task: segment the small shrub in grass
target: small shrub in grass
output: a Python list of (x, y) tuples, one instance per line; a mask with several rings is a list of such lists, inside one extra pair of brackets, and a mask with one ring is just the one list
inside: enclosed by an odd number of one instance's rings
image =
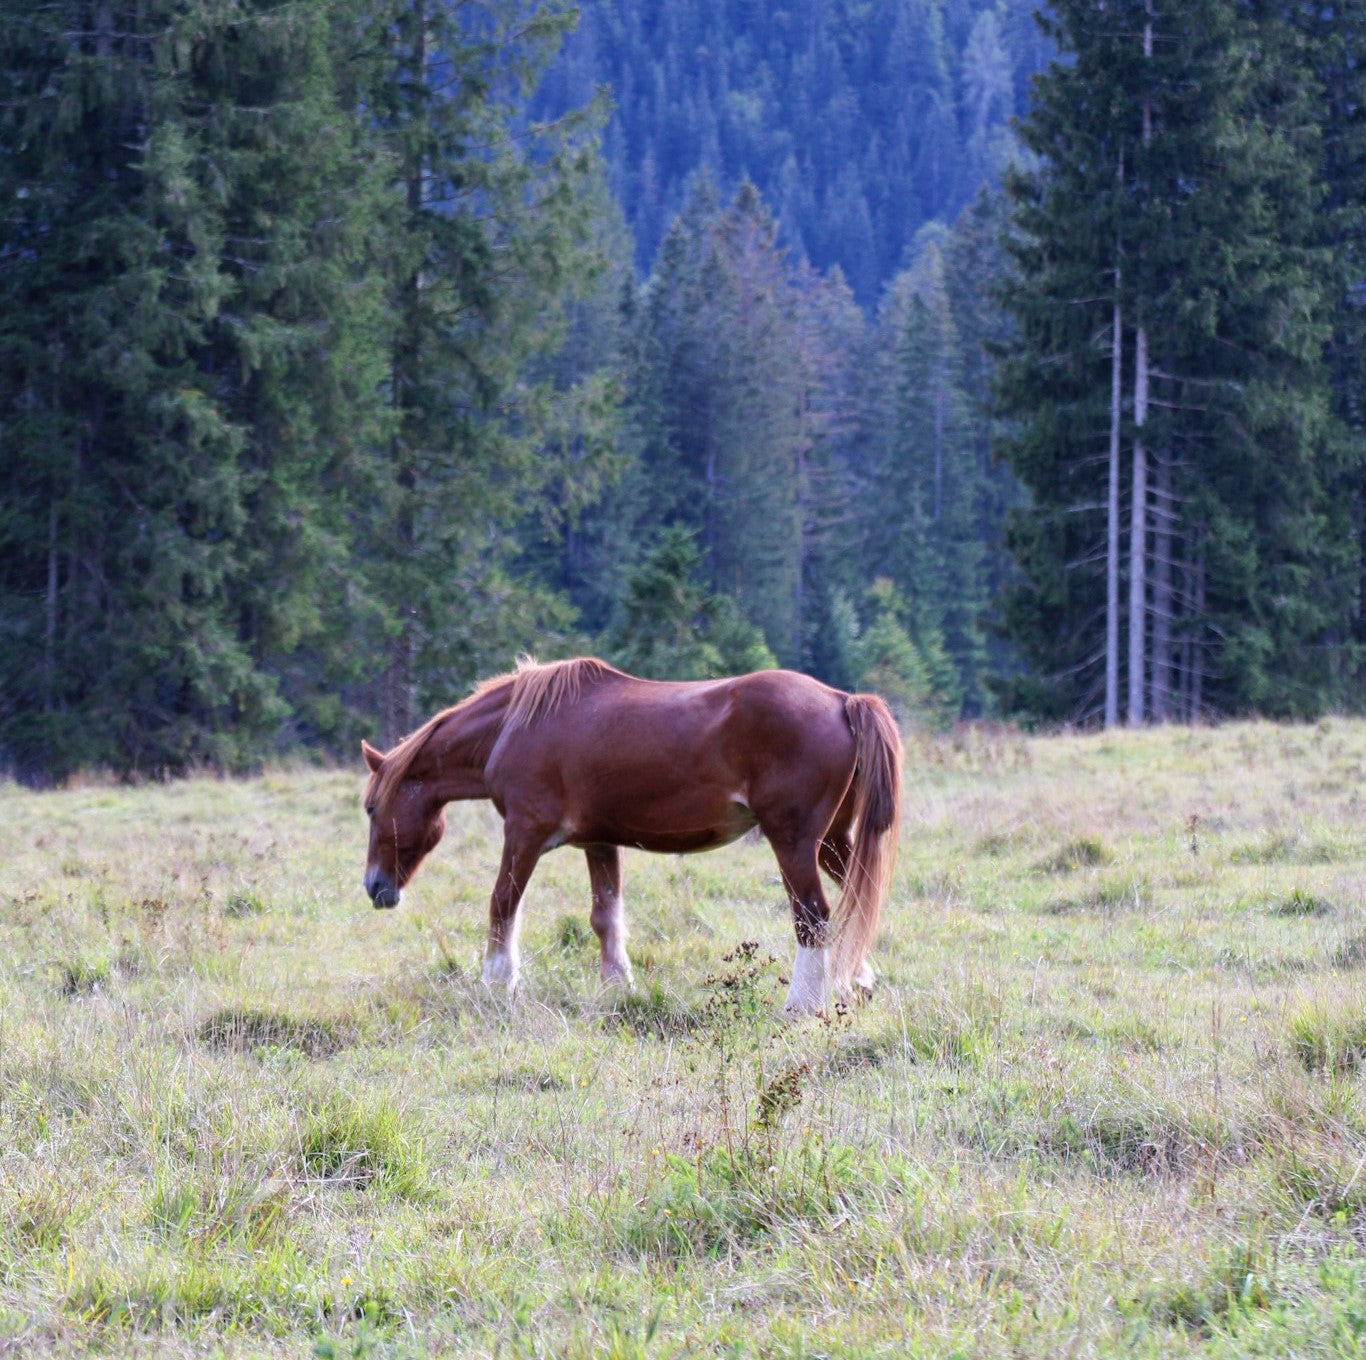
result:
[[(248, 1254), (183, 1251), (170, 1263), (129, 1264), (121, 1270), (115, 1263), (103, 1263), (70, 1279), (62, 1306), (84, 1324), (108, 1329), (167, 1330), (180, 1326), (198, 1330), (202, 1323), (231, 1333), (247, 1328), (262, 1333), (279, 1333), (287, 1322), (315, 1323), (321, 1310), (313, 1285), (314, 1265), (289, 1242), (277, 1242)], [(248, 1353), (257, 1355), (259, 1347), (251, 1346)]]
[(1045, 909), (1054, 915), (1093, 911), (1140, 910), (1150, 906), (1152, 899), (1151, 885), (1145, 877), (1132, 874), (1108, 876), (1097, 881), (1089, 889), (1074, 897), (1054, 899)]
[(631, 992), (615, 997), (612, 1010), (604, 1017), (604, 1026), (610, 1029), (629, 1029), (638, 1035), (665, 1038), (687, 1035), (695, 1029), (699, 1021), (699, 1014), (654, 978), (643, 984), (638, 984)]
[(195, 1241), (200, 1248), (231, 1240), (243, 1243), (256, 1250), (273, 1238), (284, 1222), (290, 1186), (284, 1179), (256, 1174), (244, 1167), (239, 1173), (216, 1176), (202, 1172), (177, 1176), (162, 1168), (153, 1177), (148, 1200), (149, 1221), (155, 1234), (169, 1241)]
[(6, 1204), (0, 1222), (0, 1239), (9, 1247), (21, 1254), (31, 1251), (55, 1250), (63, 1244), (79, 1217), (74, 1190), (56, 1188), (50, 1185), (40, 1187), (20, 1196)]
[(173, 1180), (167, 1177), (158, 1177), (153, 1183), (150, 1199), (150, 1219), (153, 1229), (163, 1237), (172, 1238), (185, 1233), (199, 1206), (199, 1196), (194, 1186), (187, 1180)]
[(840, 1214), (869, 1182), (853, 1148), (809, 1134), (795, 1147), (770, 1156), (772, 1145), (711, 1146), (690, 1157), (668, 1154), (661, 1155), (658, 1174), (643, 1201), (632, 1207), (621, 1226), (623, 1243), (633, 1252), (656, 1257), (717, 1256), (732, 1248), (750, 1245), (787, 1225), (814, 1225)]
[(199, 1040), (211, 1048), (241, 1052), (274, 1048), (293, 1049), (311, 1058), (331, 1057), (355, 1038), (351, 1027), (332, 1019), (319, 1017), (305, 1018), (260, 1009), (228, 1007), (215, 1013), (202, 1022), (197, 1031)]
[(69, 997), (86, 995), (108, 984), (112, 970), (109, 962), (106, 958), (78, 956), (58, 963), (57, 967), (62, 993)]
[(1271, 903), (1268, 909), (1272, 915), (1288, 918), (1321, 917), (1332, 914), (1334, 909), (1332, 903), (1300, 887), (1296, 887), (1284, 897)]
[(306, 1175), (361, 1189), (377, 1188), (407, 1199), (418, 1200), (426, 1197), (428, 1186), (421, 1148), (404, 1127), (397, 1110), (391, 1105), (334, 1097), (304, 1113), (299, 1138), (299, 1153)]
[(906, 1051), (899, 1033), (870, 1034), (856, 1032), (851, 1034), (838, 1036), (830, 1045), (821, 1068), (826, 1075), (841, 1076), (858, 1071), (880, 1068)]
[(1236, 848), (1230, 855), (1230, 861), (1237, 865), (1267, 865), (1281, 863), (1304, 865), (1317, 865), (1330, 863), (1340, 857), (1336, 848), (1328, 843), (1305, 838), (1295, 833), (1269, 834), (1259, 841)]
[(242, 919), (262, 915), (266, 910), (266, 903), (255, 889), (247, 888), (230, 893), (224, 905), (224, 914), (232, 918)]
[(1311, 1072), (1354, 1072), (1366, 1062), (1366, 1010), (1358, 1006), (1353, 1008), (1306, 1004), (1290, 1017), (1289, 1026), (1291, 1049), (1302, 1065)]
[(587, 948), (594, 939), (590, 926), (581, 916), (567, 914), (560, 917), (556, 929), (556, 936), (561, 952), (567, 954), (578, 954)]
[(1094, 867), (1111, 862), (1114, 855), (1098, 836), (1084, 834), (1068, 842), (1040, 863), (1038, 867), (1042, 872), (1059, 874), (1071, 872), (1081, 868)]
[(978, 857), (997, 858), (1009, 855), (1024, 843), (1024, 836), (1018, 831), (992, 832), (980, 838), (973, 847), (973, 854)]
[(1342, 1216), (1366, 1229), (1366, 1180), (1358, 1151), (1335, 1146), (1320, 1144), (1300, 1147), (1284, 1146), (1276, 1148), (1270, 1160), (1272, 1178), (1278, 1189), (1287, 1196), (1297, 1212), (1305, 1210), (1327, 1220)]
[[(322, 1301), (321, 1310), (327, 1317), (355, 1319), (344, 1337), (319, 1336), (313, 1343), (312, 1354), (316, 1360), (364, 1360), (372, 1356), (395, 1356), (388, 1334), (390, 1327), (383, 1315), (392, 1308), (386, 1296), (382, 1301), (363, 1300), (349, 1309), (329, 1299)], [(396, 1354), (406, 1357), (411, 1353), (402, 1349)]]
[(1136, 1100), (1102, 1102), (1065, 1111), (1042, 1128), (1037, 1138), (1041, 1150), (1067, 1161), (1077, 1160), (1099, 1173), (1135, 1173), (1146, 1175), (1177, 1173), (1205, 1166), (1227, 1156), (1234, 1141), (1227, 1128), (1186, 1110), (1162, 1107)]
[(1347, 938), (1336, 948), (1332, 957), (1333, 966), (1339, 969), (1348, 970), (1366, 967), (1366, 933), (1357, 933)]
[(235, 1311), (232, 1285), (217, 1269), (201, 1259), (186, 1256), (171, 1270), (149, 1269), (140, 1275), (126, 1278), (99, 1270), (72, 1283), (64, 1301), (67, 1311), (79, 1317), (82, 1322), (108, 1328), (166, 1328), (177, 1323), (216, 1314), (225, 1318)]
[(1205, 1331), (1233, 1314), (1270, 1307), (1274, 1299), (1269, 1258), (1261, 1245), (1246, 1242), (1216, 1254), (1200, 1277), (1193, 1281), (1183, 1281), (1155, 1293), (1148, 1302), (1148, 1313), (1160, 1322)]
[[(367, 1353), (363, 1343), (366, 1339), (373, 1343), (379, 1339), (377, 1332), (389, 1329), (403, 1316), (403, 1303), (384, 1285), (373, 1285), (345, 1288), (334, 1294), (325, 1292), (318, 1300), (319, 1311), (326, 1317), (332, 1320), (355, 1322), (357, 1326), (351, 1355), (361, 1355)], [(327, 1350), (322, 1352), (315, 1347), (315, 1355), (326, 1354), (346, 1355), (346, 1351)]]
[(991, 1021), (987, 1017), (945, 1005), (928, 1016), (907, 1017), (902, 1033), (903, 1051), (916, 1060), (939, 1063), (955, 1068), (976, 1067), (987, 1050), (991, 1034)]

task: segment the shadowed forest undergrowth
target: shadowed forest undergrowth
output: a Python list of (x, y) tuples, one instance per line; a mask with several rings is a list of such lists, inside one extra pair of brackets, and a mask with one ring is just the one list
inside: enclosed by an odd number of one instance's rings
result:
[(690, 859), (627, 855), (627, 905), (636, 993), (600, 992), (582, 855), (563, 849), (541, 862), (526, 899), (524, 993), (511, 1005), (478, 982), (485, 904), (499, 854), (497, 817), (486, 804), (453, 806), (447, 836), (395, 913), (372, 912), (360, 888), (365, 839), (357, 773), (279, 772), (253, 780), (32, 792), (0, 785), (6, 853), (0, 864), (0, 1353), (612, 1356), (1361, 1355), (1366, 1345), (1366, 721), (1327, 720), (1306, 728), (1264, 724), (1038, 739), (999, 734), (909, 742), (903, 851), (875, 962), (881, 986), (869, 1007), (791, 1025), (777, 1016), (793, 940), (771, 852), (752, 842)]

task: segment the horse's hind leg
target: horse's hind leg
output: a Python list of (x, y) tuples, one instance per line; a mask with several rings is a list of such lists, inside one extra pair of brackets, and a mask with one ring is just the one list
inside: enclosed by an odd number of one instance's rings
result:
[[(844, 806), (821, 842), (818, 854), (820, 866), (842, 889), (849, 870), (852, 853), (852, 841), (849, 831), (850, 818)], [(854, 989), (866, 999), (872, 995), (875, 977), (869, 961), (865, 960), (852, 980)]]
[(789, 1012), (822, 1012), (826, 1006), (829, 908), (817, 865), (820, 841), (818, 836), (803, 836), (787, 842), (776, 842), (770, 837), (790, 901), (796, 938), (796, 951), (791, 981), (784, 1008)]
[(819, 866), (838, 884), (842, 887), (844, 883), (852, 853), (852, 842), (847, 832), (836, 833), (832, 830), (822, 841), (819, 848)]
[(819, 852), (820, 867), (843, 888), (852, 854), (851, 828), (855, 798), (854, 784), (851, 779), (849, 787), (821, 841)]
[(600, 976), (603, 983), (619, 983), (630, 989), (632, 983), (631, 970), (625, 947), (626, 932), (622, 891), (622, 853), (618, 846), (594, 846), (585, 851), (590, 877), (592, 896), (591, 924), (599, 939), (601, 954)]

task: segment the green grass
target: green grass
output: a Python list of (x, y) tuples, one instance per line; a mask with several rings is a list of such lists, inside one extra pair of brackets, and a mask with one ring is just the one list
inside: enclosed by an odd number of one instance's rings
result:
[(0, 864), (0, 1353), (44, 1355), (425, 1357), (1356, 1356), (1366, 1351), (1366, 723), (1332, 720), (1305, 729), (1266, 725), (1031, 739), (996, 730), (910, 743), (902, 856), (875, 963), (880, 989), (868, 1007), (793, 1024), (777, 1015), (793, 941), (772, 855), (759, 843), (683, 859), (627, 854), (627, 908), (636, 992), (601, 990), (582, 856), (564, 849), (541, 861), (526, 899), (524, 994), (511, 1004), (478, 981), (485, 903), (499, 855), (498, 818), (487, 804), (453, 807), (446, 839), (394, 913), (372, 912), (360, 887), (365, 840), (357, 772), (276, 771), (259, 779), (117, 789), (97, 782), (41, 795), (0, 784), (7, 852)]

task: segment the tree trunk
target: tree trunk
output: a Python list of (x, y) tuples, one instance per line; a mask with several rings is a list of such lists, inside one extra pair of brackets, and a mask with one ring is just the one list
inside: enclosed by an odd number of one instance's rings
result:
[[(1136, 336), (1134, 409), (1135, 433), (1131, 519), (1129, 642), (1128, 667), (1128, 726), (1141, 726), (1145, 719), (1144, 700), (1146, 604), (1146, 578), (1147, 458), (1143, 438), (1148, 402), (1148, 344), (1146, 326), (1140, 322)], [(1145, 87), (1142, 108), (1142, 140), (1145, 148), (1151, 143), (1151, 97)], [(1145, 0), (1146, 13), (1143, 40), (1145, 66), (1152, 54), (1152, 0)]]
[[(422, 344), (420, 315), (424, 275), (420, 263), (403, 285), (405, 315), (400, 318), (392, 368), (392, 395), (396, 416), (392, 449), (393, 475), (400, 494), (394, 522), (394, 547), (401, 579), (416, 550), (416, 502), (418, 483), (416, 443), (420, 438), (419, 426), (409, 409), (417, 391)], [(381, 684), (386, 743), (393, 743), (414, 728), (416, 717), (416, 677), (417, 621), (414, 601), (400, 601), (402, 615)], [(409, 230), (421, 235), (421, 217), (425, 208), (425, 157), (416, 138), (417, 147), (404, 171)], [(424, 77), (427, 39), (426, 0), (418, 0), (413, 9), (415, 24), (411, 60), (414, 83), (421, 83)]]
[(58, 602), (58, 507), (55, 487), (50, 502), (44, 631), (43, 692), (43, 712), (52, 713), (55, 703), (57, 608)]
[(1131, 727), (1142, 726), (1145, 717), (1146, 537), (1147, 499), (1147, 457), (1142, 438), (1147, 411), (1148, 391), (1147, 339), (1145, 327), (1139, 326), (1136, 338), (1134, 407), (1135, 433), (1133, 464), (1130, 551), (1130, 571), (1127, 723)]
[(943, 498), (943, 455), (946, 376), (943, 372), (942, 354), (938, 366), (940, 371), (937, 375), (940, 379), (935, 386), (933, 428), (934, 435), (933, 466), (933, 507), (932, 520), (937, 526), (941, 518)]
[(1189, 718), (1192, 723), (1198, 723), (1202, 716), (1203, 648), (1201, 640), (1201, 631), (1203, 627), (1205, 599), (1205, 558), (1204, 525), (1197, 528), (1196, 554), (1193, 573), (1194, 577), (1193, 598), (1191, 604), (1193, 627), (1191, 640), (1190, 705)]
[(1172, 671), (1171, 626), (1173, 617), (1172, 554), (1174, 514), (1170, 457), (1160, 453), (1155, 462), (1154, 530), (1152, 610), (1151, 715), (1155, 722), (1166, 722), (1171, 715)]
[(1122, 351), (1122, 320), (1119, 296), (1119, 270), (1117, 266), (1113, 311), (1111, 397), (1107, 513), (1107, 570), (1105, 680), (1105, 728), (1115, 728), (1119, 722), (1118, 678), (1119, 673), (1120, 543), (1120, 487)]

